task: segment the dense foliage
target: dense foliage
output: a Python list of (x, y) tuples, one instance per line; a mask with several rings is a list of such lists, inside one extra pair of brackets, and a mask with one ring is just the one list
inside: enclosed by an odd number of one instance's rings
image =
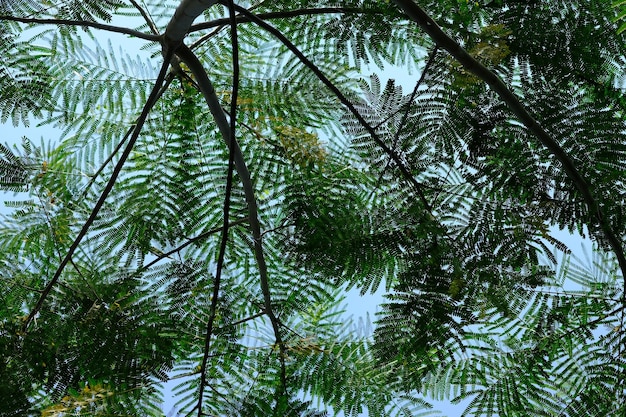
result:
[[(624, 93), (626, 50), (617, 7), (600, 0), (450, 0), (246, 1), (63, 0), (0, 0), (0, 122), (57, 127), (61, 137), (0, 146), (0, 187), (11, 194), (0, 225), (0, 416), (161, 415), (165, 399), (183, 416), (312, 416), (335, 415), (403, 416), (440, 415), (433, 404), (466, 402), (466, 416), (626, 416), (625, 256), (626, 100)], [(385, 294), (371, 332), (342, 313), (347, 290)], [(594, 256), (586, 262), (571, 258), (568, 246), (552, 235), (560, 228), (594, 240)], [(390, 69), (407, 72), (402, 83), (384, 79)], [(164, 382), (175, 388), (164, 398)]]

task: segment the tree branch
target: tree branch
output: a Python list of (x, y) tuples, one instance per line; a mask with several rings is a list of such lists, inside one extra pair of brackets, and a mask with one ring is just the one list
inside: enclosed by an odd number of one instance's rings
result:
[(253, 247), (260, 275), (260, 284), (264, 299), (264, 309), (270, 320), (274, 333), (277, 345), (281, 348), (281, 357), (285, 350), (280, 331), (280, 325), (272, 307), (266, 260), (264, 255), (260, 223), (258, 217), (258, 207), (250, 174), (241, 149), (235, 137), (232, 143), (227, 139), (231, 137), (231, 128), (210, 80), (202, 64), (191, 50), (186, 45), (180, 45), (175, 54), (187, 65), (194, 76), (199, 87), (223, 137), (227, 142), (233, 155), (235, 168), (240, 177), (248, 208), (249, 224), (254, 243)]
[[(169, 23), (163, 36), (163, 48), (165, 53), (170, 50), (175, 50), (176, 54), (189, 68), (194, 76), (221, 133), (233, 155), (235, 168), (241, 180), (248, 208), (250, 229), (254, 240), (254, 251), (260, 275), (260, 284), (264, 299), (265, 312), (270, 320), (275, 335), (276, 343), (281, 347), (281, 355), (286, 351), (281, 337), (279, 322), (274, 313), (272, 305), (266, 263), (263, 248), (261, 230), (258, 217), (258, 207), (249, 171), (236, 138), (230, 144), (231, 132), (230, 125), (219, 102), (213, 86), (202, 64), (191, 50), (182, 42), (195, 18), (212, 5), (216, 4), (216, 0), (183, 0), (179, 5)], [(282, 382), (286, 390), (285, 379)]]
[(171, 51), (163, 63), (154, 86), (143, 108), (142, 112), (137, 121), (133, 134), (113, 170), (110, 178), (88, 218), (83, 225), (77, 237), (76, 237), (52, 278), (42, 292), (35, 306), (31, 311), (23, 325), (23, 331), (26, 332), (30, 323), (40, 310), (46, 298), (59, 279), (65, 267), (70, 261), (81, 240), (87, 233), (113, 187), (118, 177), (127, 158), (128, 158), (145, 122), (150, 111), (157, 100), (161, 85), (164, 81), (169, 67), (169, 62), (173, 54)]
[(145, 9), (139, 5), (136, 0), (130, 0), (130, 1), (136, 9), (137, 9), (144, 19), (146, 23), (151, 30), (153, 34), (158, 35), (159, 35), (159, 33), (158, 29), (153, 20)]
[(229, 149), (229, 154), (225, 192), (223, 214), (223, 225), (220, 245), (216, 268), (215, 280), (206, 331), (204, 351), (200, 369), (200, 382), (197, 407), (198, 411), (198, 417), (202, 417), (202, 407), (204, 390), (207, 385), (206, 373), (213, 331), (214, 322), (217, 312), (217, 306), (222, 273), (228, 239), (230, 210), (233, 181), (234, 155), (233, 146), (236, 136), (236, 117), (239, 80), (239, 50), (236, 23), (234, 19), (234, 11), (232, 8), (232, 0), (230, 0), (231, 34), (233, 77), (233, 83), (231, 97), (230, 120), (230, 137), (223, 137), (226, 141)]
[[(288, 11), (261, 13), (256, 16), (262, 19), (280, 19), (292, 17), (312, 15), (347, 13), (366, 13), (369, 11), (357, 8), (311, 8), (309, 9), (300, 9)], [(194, 41), (189, 47), (193, 50), (208, 39), (216, 35), (225, 27), (229, 24), (229, 18), (220, 18), (194, 25), (189, 28), (189, 33), (195, 32), (206, 29), (215, 28), (215, 30)], [(237, 24), (252, 22), (247, 16), (237, 15), (235, 17)], [(372, 10), (368, 12), (373, 15)]]
[[(136, 274), (146, 270), (162, 260), (169, 257), (175, 253), (180, 251), (186, 247), (211, 235), (219, 232), (223, 230), (223, 227), (217, 227), (219, 228), (214, 228), (202, 233), (199, 235), (189, 239), (184, 243), (177, 247), (166, 252), (160, 253), (152, 261), (145, 265), (141, 267), (135, 272)], [(229, 228), (247, 222), (247, 218), (234, 221), (229, 224)]]
[[(256, 17), (263, 20), (284, 19), (293, 17), (332, 14), (381, 14), (374, 10), (370, 10), (361, 8), (341, 7), (324, 7), (322, 8), (307, 8), (283, 11), (262, 13), (256, 14)], [(213, 19), (208, 22), (204, 22), (194, 25), (189, 29), (189, 33), (206, 29), (228, 25), (229, 18)], [(236, 18), (237, 23), (249, 23), (253, 21), (249, 16), (241, 15), (237, 15)]]
[[(420, 87), (424, 80), (427, 73), (435, 58), (438, 51), (438, 46), (435, 46), (431, 52), (419, 78), (413, 90), (409, 99), (406, 104), (406, 108), (403, 113), (402, 117), (395, 134), (392, 147), (395, 149), (399, 140), (401, 132), (406, 123), (413, 101), (415, 98)], [(376, 129), (397, 115), (403, 108), (399, 108), (373, 128)], [(381, 172), (374, 188), (377, 189), (381, 182), (386, 171), (390, 164), (390, 160), (387, 160), (387, 163)]]
[(517, 97), (498, 76), (470, 55), (464, 48), (445, 33), (430, 16), (423, 11), (413, 0), (394, 0), (394, 2), (432, 38), (438, 46), (446, 50), (467, 70), (478, 77), (490, 86), (492, 90), (496, 92), (518, 118), (560, 162), (565, 172), (582, 195), (592, 218), (596, 221), (610, 245), (618, 260), (624, 281), (626, 287), (626, 259), (622, 245), (620, 241), (604, 217), (601, 209), (593, 194), (590, 186), (576, 167), (574, 162), (561, 146), (557, 143), (527, 110)]
[(347, 98), (321, 70), (311, 61), (288, 39), (277, 29), (262, 20), (244, 8), (239, 6), (235, 6), (239, 12), (246, 16), (253, 22), (273, 35), (282, 43), (308, 68), (309, 68), (324, 85), (331, 90), (340, 101), (353, 115), (357, 120), (367, 131), (379, 147), (393, 160), (404, 177), (413, 186), (426, 210), (431, 212), (432, 208), (427, 200), (419, 183), (409, 171), (400, 157), (397, 153), (384, 143), (375, 130), (363, 117), (354, 106)]
[(125, 34), (142, 39), (152, 41), (160, 41), (161, 37), (157, 35), (147, 34), (143, 32), (127, 28), (95, 22), (77, 20), (57, 19), (49, 19), (27, 18), (4, 15), (0, 15), (0, 21), (10, 21), (24, 23), (46, 24), (67, 26), (86, 27), (94, 28), (104, 30), (110, 32)]
[(191, 25), (196, 18), (204, 11), (215, 4), (216, 4), (216, 0), (182, 0), (178, 7), (176, 9), (166, 28), (164, 36), (164, 42), (167, 47), (181, 43), (184, 38), (188, 33)]

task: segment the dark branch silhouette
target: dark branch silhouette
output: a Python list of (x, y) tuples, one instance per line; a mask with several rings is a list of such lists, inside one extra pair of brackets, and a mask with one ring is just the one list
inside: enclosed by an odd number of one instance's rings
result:
[(162, 64), (158, 77), (138, 119), (133, 132), (119, 160), (115, 166), (106, 185), (88, 218), (85, 222), (53, 276), (42, 292), (35, 306), (31, 311), (24, 322), (23, 327), (25, 333), (33, 319), (41, 309), (46, 298), (59, 279), (66, 265), (70, 262), (75, 251), (96, 218), (106, 199), (113, 188), (125, 162), (129, 156), (137, 140), (149, 113), (157, 101), (161, 85), (165, 80), (169, 66), (169, 62), (173, 53), (171, 51)]
[(258, 217), (258, 206), (250, 174), (239, 145), (236, 139), (231, 142), (227, 139), (231, 137), (230, 125), (216, 95), (215, 90), (207, 75), (205, 70), (201, 63), (192, 51), (186, 45), (182, 45), (175, 51), (179, 58), (187, 65), (194, 76), (199, 87), (224, 139), (232, 148), (235, 167), (241, 180), (248, 207), (249, 224), (254, 242), (254, 251), (259, 271), (260, 286), (264, 297), (264, 309), (272, 325), (277, 345), (281, 350), (281, 356), (285, 350), (280, 333), (280, 324), (273, 310), (267, 268), (263, 248), (261, 229)]
[(0, 15), (0, 21), (10, 21), (22, 23), (37, 24), (45, 24), (67, 26), (86, 27), (104, 30), (105, 31), (124, 34), (146, 40), (153, 41), (158, 41), (161, 39), (159, 35), (149, 34), (131, 29), (102, 23), (79, 20), (57, 19), (47, 19), (29, 18), (4, 15)]
[(430, 204), (427, 200), (421, 186), (405, 165), (401, 157), (382, 140), (375, 130), (362, 116), (352, 103), (316, 65), (311, 61), (288, 39), (278, 30), (266, 22), (262, 20), (244, 8), (236, 6), (237, 10), (256, 24), (270, 33), (278, 39), (308, 68), (309, 68), (324, 85), (331, 90), (340, 101), (353, 115), (358, 121), (367, 131), (376, 143), (395, 163), (405, 179), (411, 184), (416, 191), (424, 207), (430, 212), (432, 208)]
[(211, 302), (209, 310), (209, 316), (206, 327), (205, 341), (200, 369), (200, 381), (197, 407), (198, 413), (198, 417), (202, 417), (202, 408), (204, 391), (208, 383), (206, 377), (207, 367), (210, 351), (213, 332), (214, 321), (217, 314), (217, 309), (222, 275), (228, 238), (231, 197), (233, 182), (234, 158), (233, 144), (236, 139), (236, 122), (237, 102), (239, 82), (239, 55), (236, 23), (234, 20), (234, 10), (229, 6), (231, 18), (231, 39), (232, 51), (233, 83), (231, 96), (230, 117), (230, 136), (224, 138), (228, 145), (229, 153), (223, 211), (223, 225), (214, 281)]
[(440, 47), (447, 51), (466, 69), (489, 85), (501, 98), (518, 118), (561, 163), (564, 171), (574, 184), (584, 199), (590, 214), (595, 221), (599, 225), (617, 258), (626, 286), (626, 257), (621, 243), (615, 233), (607, 222), (589, 184), (578, 170), (574, 162), (567, 153), (546, 131), (540, 124), (528, 111), (518, 98), (497, 75), (469, 54), (461, 45), (446, 34), (429, 15), (411, 0), (394, 0), (405, 12), (407, 16), (416, 22), (433, 40)]
[[(325, 7), (321, 8), (307, 8), (284, 11), (274, 12), (259, 13), (254, 16), (263, 20), (284, 19), (293, 17), (306, 16), (337, 14), (370, 14), (372, 15), (379, 14), (377, 11), (369, 9), (348, 7)], [(190, 28), (189, 33), (206, 29), (225, 26), (229, 23), (229, 18), (222, 18), (196, 24)], [(237, 23), (249, 23), (253, 21), (250, 17), (245, 15), (237, 15), (236, 18)], [(399, 13), (397, 17), (403, 17)]]

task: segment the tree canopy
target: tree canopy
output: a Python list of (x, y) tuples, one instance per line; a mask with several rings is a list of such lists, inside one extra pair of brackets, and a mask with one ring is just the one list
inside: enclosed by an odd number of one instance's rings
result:
[[(173, 401), (180, 416), (443, 416), (434, 403), (466, 401), (465, 416), (626, 416), (625, 251), (626, 195), (626, 47), (621, 2), (590, 0), (346, 0), (217, 1), (213, 0), (0, 0), (0, 123), (57, 127), (60, 136), (0, 145), (0, 188), (12, 194), (0, 223), (0, 416), (163, 416), (162, 401)], [(385, 295), (372, 325), (345, 317), (345, 293), (349, 290)], [(554, 236), (559, 228), (593, 240), (595, 252), (587, 262), (571, 257), (569, 246)], [(164, 399), (164, 383), (175, 384), (171, 398)], [(405, 81), (386, 80), (391, 68)]]

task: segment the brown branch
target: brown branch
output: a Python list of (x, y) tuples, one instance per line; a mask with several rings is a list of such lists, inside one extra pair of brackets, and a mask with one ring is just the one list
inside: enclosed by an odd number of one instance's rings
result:
[(229, 325), (221, 327), (218, 329), (226, 329), (237, 326), (246, 322), (254, 320), (265, 315), (265, 311), (260, 312), (253, 315), (239, 320), (228, 324)]
[[(267, 20), (311, 15), (334, 14), (346, 14), (353, 13), (372, 14), (374, 12), (357, 8), (330, 8), (318, 8), (300, 9), (288, 11), (260, 13), (256, 16), (262, 19)], [(229, 18), (220, 18), (194, 25), (189, 28), (189, 33), (200, 31), (206, 29), (215, 28), (215, 30), (201, 37), (188, 46), (193, 50), (201, 44), (217, 34), (225, 27), (229, 24)], [(244, 23), (250, 23), (251, 19), (247, 16), (237, 15), (235, 17), (237, 24)]]
[(176, 9), (166, 28), (163, 38), (165, 48), (179, 45), (187, 34), (194, 20), (203, 12), (210, 7), (216, 4), (216, 0), (182, 0)]
[(567, 153), (548, 133), (528, 111), (518, 98), (495, 73), (490, 70), (469, 54), (461, 45), (446, 34), (429, 15), (424, 12), (413, 0), (393, 0), (396, 4), (430, 36), (437, 45), (447, 51), (467, 70), (478, 77), (490, 86), (492, 90), (496, 92), (509, 108), (519, 119), (559, 161), (567, 175), (581, 194), (586, 204), (591, 216), (599, 226), (610, 245), (618, 260), (624, 281), (626, 287), (626, 257), (621, 242), (604, 217), (601, 209), (592, 192), (590, 185), (578, 170), (574, 162)]
[[(280, 324), (273, 311), (266, 262), (263, 250), (261, 230), (258, 215), (258, 207), (250, 174), (239, 144), (234, 137), (231, 144), (231, 128), (215, 92), (214, 88), (202, 64), (190, 48), (183, 44), (183, 39), (187, 34), (192, 23), (203, 11), (215, 4), (217, 0), (182, 0), (168, 24), (162, 39), (164, 54), (173, 50), (176, 54), (189, 68), (195, 77), (200, 90), (229, 149), (233, 156), (235, 168), (239, 174), (247, 204), (249, 224), (254, 243), (253, 248), (259, 271), (261, 288), (264, 300), (264, 309), (270, 320), (275, 336), (276, 343), (281, 347), (281, 352), (285, 351), (280, 332)], [(283, 385), (286, 386), (283, 379)]]
[[(320, 8), (308, 8), (292, 10), (272, 12), (260, 13), (255, 16), (263, 20), (284, 19), (293, 17), (335, 14), (363, 14), (372, 15), (381, 14), (379, 11), (361, 8), (339, 7), (325, 7)], [(208, 22), (203, 22), (190, 27), (189, 33), (211, 28), (217, 28), (212, 32), (198, 39), (188, 46), (193, 50), (198, 46), (208, 39), (219, 33), (219, 31), (228, 25), (228, 18), (221, 18), (212, 20)], [(237, 15), (236, 20), (238, 24), (243, 23), (249, 23), (253, 21), (247, 16)], [(256, 7), (253, 7), (247, 10), (251, 11)], [(397, 17), (404, 17), (400, 14), (397, 14)]]
[(234, 19), (234, 11), (232, 7), (232, 0), (230, 0), (229, 8), (231, 19), (231, 34), (233, 77), (233, 83), (231, 96), (230, 121), (230, 136), (224, 138), (228, 144), (229, 154), (223, 212), (223, 226), (216, 268), (215, 278), (209, 314), (209, 318), (207, 322), (204, 348), (200, 371), (200, 382), (197, 407), (198, 411), (198, 417), (202, 417), (202, 407), (204, 391), (208, 383), (206, 376), (207, 367), (213, 332), (214, 321), (217, 314), (217, 306), (228, 237), (232, 187), (233, 187), (234, 153), (234, 148), (233, 144), (236, 139), (236, 121), (237, 101), (239, 85), (239, 49), (236, 23)]

